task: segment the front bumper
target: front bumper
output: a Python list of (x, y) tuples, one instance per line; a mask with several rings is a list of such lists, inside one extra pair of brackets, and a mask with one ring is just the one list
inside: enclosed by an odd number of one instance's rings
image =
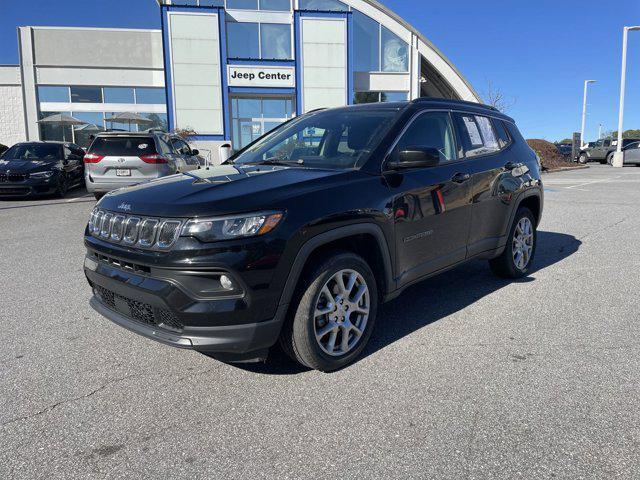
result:
[(54, 175), (48, 179), (30, 179), (18, 182), (0, 182), (0, 196), (5, 197), (18, 197), (29, 196), (46, 195), (54, 193), (57, 188), (57, 176)]
[(191, 349), (230, 361), (248, 361), (266, 358), (268, 350), (277, 342), (287, 309), (286, 305), (276, 307), (278, 298), (266, 297), (252, 290), (237, 271), (225, 270), (242, 288), (242, 293), (226, 296), (216, 294), (202, 298), (200, 287), (211, 284), (211, 277), (221, 272), (220, 268), (195, 272), (191, 270), (148, 267), (123, 261), (120, 265), (110, 261), (101, 252), (89, 250), (85, 259), (84, 272), (94, 294), (90, 301), (92, 308), (113, 322), (145, 337), (179, 348)]

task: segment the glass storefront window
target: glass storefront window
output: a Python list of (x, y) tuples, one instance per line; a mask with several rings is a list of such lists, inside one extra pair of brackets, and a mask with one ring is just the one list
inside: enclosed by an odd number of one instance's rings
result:
[(140, 126), (139, 129), (142, 130), (155, 129), (159, 129), (164, 131), (168, 131), (168, 122), (167, 115), (162, 113), (141, 113), (140, 115), (149, 119), (153, 121), (153, 123), (148, 125)]
[(408, 101), (408, 92), (355, 92), (354, 103), (356, 104), (373, 103), (382, 102), (393, 102)]
[(256, 59), (260, 57), (259, 44), (259, 25), (256, 23), (250, 23), (228, 22), (226, 26), (227, 28), (227, 46), (229, 58)]
[(99, 87), (85, 87), (74, 86), (70, 87), (71, 97), (71, 101), (75, 103), (103, 103), (102, 93), (102, 89)]
[(353, 11), (355, 63), (354, 65), (355, 71), (380, 71), (380, 57), (379, 53), (380, 39), (380, 28), (379, 24), (360, 12)]
[(166, 96), (164, 88), (135, 88), (135, 102), (138, 104), (166, 104)]
[(134, 104), (134, 95), (133, 88), (111, 87), (104, 87), (103, 91), (104, 99), (104, 103), (111, 103)]
[[(63, 126), (52, 124), (39, 124), (41, 140), (48, 141), (72, 141), (72, 130), (71, 126)], [(68, 114), (68, 112), (39, 112), (39, 120), (55, 114), (63, 113)]]
[(290, 0), (259, 0), (259, 6), (260, 10), (281, 11), (288, 11), (291, 9), (291, 5)]
[(227, 0), (226, 5), (228, 9), (239, 9), (258, 10), (258, 0)]
[(104, 131), (104, 127), (103, 112), (75, 112), (70, 115), (80, 120), (88, 122), (84, 125), (73, 126), (74, 134), (74, 142), (82, 147), (89, 147), (97, 133)]
[(38, 89), (38, 97), (40, 102), (69, 102), (70, 100), (69, 87), (59, 86), (39, 86)]
[(327, 11), (348, 11), (348, 7), (343, 3), (337, 0), (299, 0), (299, 8), (302, 10)]
[(261, 31), (262, 59), (289, 59), (292, 57), (291, 52), (291, 27), (287, 24), (260, 24)]
[(408, 55), (409, 53), (408, 44), (384, 27), (381, 28), (382, 37), (382, 45), (381, 49), (382, 67), (382, 71), (387, 72), (408, 72)]
[(260, 98), (240, 97), (231, 99), (232, 115), (232, 130), (233, 146), (236, 150), (240, 149), (294, 116), (295, 115), (293, 98), (289, 97), (270, 97)]

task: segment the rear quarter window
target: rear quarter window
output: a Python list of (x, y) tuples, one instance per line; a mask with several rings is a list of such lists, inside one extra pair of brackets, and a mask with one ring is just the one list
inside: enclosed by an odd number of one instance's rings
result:
[(91, 146), (89, 152), (105, 156), (138, 156), (146, 154), (153, 154), (157, 153), (155, 144), (153, 138), (147, 137), (97, 137)]

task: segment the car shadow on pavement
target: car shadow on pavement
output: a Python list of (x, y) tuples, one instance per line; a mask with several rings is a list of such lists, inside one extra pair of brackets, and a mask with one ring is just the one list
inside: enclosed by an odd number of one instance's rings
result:
[[(482, 298), (503, 288), (514, 281), (499, 278), (493, 275), (486, 261), (473, 261), (440, 275), (433, 277), (407, 289), (400, 297), (382, 306), (379, 311), (375, 329), (367, 347), (355, 363), (379, 351), (418, 330), (466, 308)], [(538, 244), (533, 271), (526, 277), (515, 282), (533, 282), (535, 273), (562, 261), (577, 252), (582, 244), (580, 240), (571, 235), (553, 232), (538, 231)], [(301, 373), (309, 370), (289, 359), (278, 347), (273, 349), (266, 363), (238, 365), (236, 367), (256, 373), (271, 375), (289, 375)]]

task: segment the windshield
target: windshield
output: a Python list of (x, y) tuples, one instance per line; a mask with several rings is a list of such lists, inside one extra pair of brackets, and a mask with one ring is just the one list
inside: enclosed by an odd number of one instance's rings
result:
[(338, 169), (352, 169), (359, 168), (363, 165), (391, 125), (398, 111), (397, 109), (362, 110), (358, 109), (348, 110), (342, 109), (324, 111), (303, 116), (281, 126), (263, 137), (231, 158), (232, 163), (240, 164), (279, 163), (315, 168)]
[(52, 144), (17, 144), (6, 151), (2, 156), (3, 159), (19, 160), (50, 159), (56, 159), (61, 158), (61, 152), (60, 145)]
[(97, 137), (94, 141), (89, 149), (89, 153), (93, 153), (105, 156), (139, 156), (145, 154), (157, 154), (153, 138), (147, 137)]

